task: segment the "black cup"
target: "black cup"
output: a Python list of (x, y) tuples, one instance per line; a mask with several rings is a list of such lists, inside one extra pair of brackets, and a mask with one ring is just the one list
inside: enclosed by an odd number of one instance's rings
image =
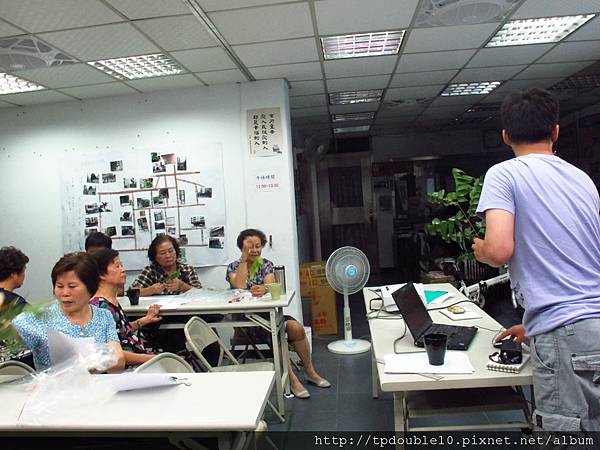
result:
[(447, 335), (435, 333), (431, 333), (424, 336), (424, 341), (425, 347), (430, 365), (434, 365), (436, 366), (443, 365), (445, 356), (447, 340)]
[(139, 288), (129, 288), (126, 293), (127, 296), (130, 302), (130, 305), (134, 306), (139, 304), (140, 290)]

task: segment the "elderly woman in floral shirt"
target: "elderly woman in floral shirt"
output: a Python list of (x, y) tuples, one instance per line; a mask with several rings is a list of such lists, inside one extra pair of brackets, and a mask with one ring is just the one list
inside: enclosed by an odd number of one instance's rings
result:
[[(262, 250), (266, 242), (266, 237), (262, 231), (254, 229), (248, 229), (241, 232), (237, 239), (237, 245), (241, 252), (241, 258), (229, 264), (226, 277), (232, 288), (247, 289), (255, 296), (263, 296), (266, 291), (264, 284), (275, 282), (273, 262), (261, 257)], [(326, 388), (332, 385), (318, 374), (313, 365), (311, 357), (309, 343), (302, 325), (292, 317), (286, 315), (286, 330), (288, 339), (301, 359), (304, 369), (306, 381), (319, 387)], [(291, 391), (296, 397), (305, 399), (311, 396), (293, 371), (290, 363), (289, 372)]]

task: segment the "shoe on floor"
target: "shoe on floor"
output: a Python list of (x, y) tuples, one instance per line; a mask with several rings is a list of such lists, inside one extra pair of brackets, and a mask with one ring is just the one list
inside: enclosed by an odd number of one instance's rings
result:
[(318, 387), (323, 388), (327, 388), (331, 387), (331, 383), (327, 380), (323, 378), (321, 378), (316, 382), (306, 378), (306, 380), (307, 382), (317, 386)]
[(306, 399), (310, 398), (310, 394), (305, 388), (301, 390), (295, 390), (294, 387), (290, 386), (291, 391), (296, 398), (305, 399)]

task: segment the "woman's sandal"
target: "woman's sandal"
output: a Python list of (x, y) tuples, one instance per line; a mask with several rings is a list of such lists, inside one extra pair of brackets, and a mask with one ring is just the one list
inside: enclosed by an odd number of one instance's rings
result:
[(327, 388), (331, 387), (331, 383), (327, 380), (323, 378), (320, 378), (319, 381), (316, 382), (309, 379), (305, 377), (306, 381), (318, 387), (323, 388)]

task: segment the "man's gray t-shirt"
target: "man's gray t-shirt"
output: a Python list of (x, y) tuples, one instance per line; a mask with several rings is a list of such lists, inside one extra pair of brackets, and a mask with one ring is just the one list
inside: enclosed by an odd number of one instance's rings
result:
[(600, 316), (600, 202), (597, 189), (590, 178), (582, 171), (554, 155), (540, 154), (530, 154), (499, 163), (491, 168), (486, 174), (477, 212), (480, 216), (488, 209), (503, 209), (515, 216), (514, 234), (515, 242), (513, 255), (508, 263), (512, 287), (520, 304), (525, 308), (524, 323), (528, 336), (534, 336), (582, 319)]

